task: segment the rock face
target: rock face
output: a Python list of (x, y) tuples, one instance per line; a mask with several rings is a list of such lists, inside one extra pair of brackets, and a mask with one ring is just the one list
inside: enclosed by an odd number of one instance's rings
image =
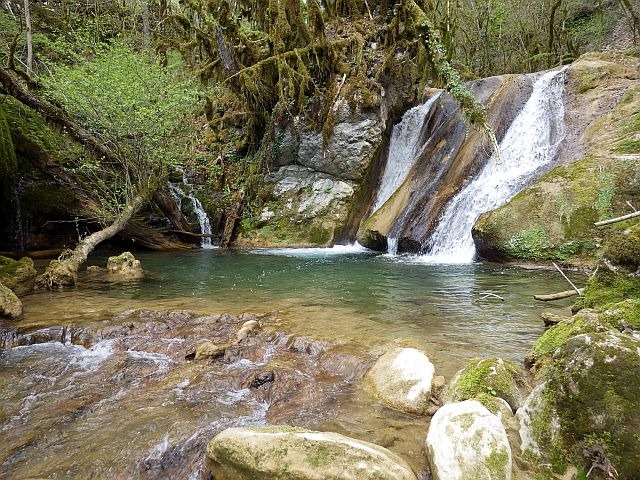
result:
[(477, 401), (469, 400), (463, 402), (448, 404), (439, 409), (433, 417), (426, 439), (426, 451), (434, 480), (510, 480), (512, 476), (512, 455), (506, 432), (500, 420)]
[[(640, 139), (637, 126), (637, 113), (640, 106), (640, 71), (638, 60), (611, 53), (586, 54), (567, 69), (565, 90), (566, 136), (557, 161), (560, 165), (545, 174), (530, 187), (522, 191), (505, 205), (481, 216), (474, 227), (473, 234), (479, 256), (487, 259), (500, 261), (521, 260), (559, 260), (577, 263), (590, 262), (601, 254), (608, 239), (618, 235), (620, 231), (633, 225), (633, 220), (603, 228), (593, 227), (594, 222), (632, 212), (627, 202), (635, 205), (640, 202), (640, 186), (637, 166), (640, 159)], [(621, 262), (637, 267), (638, 263), (636, 233), (623, 239), (630, 244), (611, 253)]]
[(22, 316), (23, 310), (21, 302), (12, 290), (0, 283), (0, 318), (4, 317), (12, 319), (18, 319)]
[(289, 427), (272, 427), (230, 428), (217, 435), (207, 446), (207, 459), (216, 480), (290, 479), (311, 480), (375, 479), (384, 480), (416, 480), (415, 475), (402, 459), (385, 449), (376, 445), (360, 441), (331, 432), (319, 432)]
[[(478, 131), (469, 129), (455, 102), (444, 94), (426, 119), (422, 133), (423, 139), (419, 144), (424, 146), (421, 154), (409, 172), (406, 180), (389, 200), (364, 222), (358, 232), (358, 241), (369, 248), (385, 250), (387, 237), (397, 238), (399, 251), (418, 251), (428, 238), (448, 201), (454, 196), (468, 178), (480, 169), (486, 160), (491, 149), (485, 136)], [(532, 91), (532, 80), (527, 76), (506, 75), (479, 80), (470, 86), (479, 100), (487, 105), (487, 116), (495, 129), (496, 136), (500, 140)]]
[(121, 255), (109, 257), (107, 264), (107, 273), (111, 275), (117, 275), (124, 278), (131, 279), (136, 279), (141, 278), (145, 275), (140, 262), (129, 252), (123, 252)]
[(572, 337), (557, 351), (547, 372), (547, 381), (532, 392), (524, 407), (525, 411), (518, 414), (522, 421), (521, 435), (524, 447), (535, 453), (539, 450), (543, 458), (560, 458), (565, 462), (589, 468), (596, 461), (605, 468), (614, 467), (621, 479), (635, 479), (640, 471), (640, 446), (636, 435), (640, 426), (640, 341), (630, 336), (614, 332), (582, 334)]
[(429, 412), (432, 384), (434, 377), (435, 368), (426, 355), (413, 348), (394, 349), (380, 357), (367, 374), (367, 380), (371, 383), (376, 394), (384, 403), (393, 408), (406, 412), (424, 414)]
[(265, 178), (268, 199), (254, 224), (242, 233), (237, 244), (266, 246), (271, 245), (327, 246), (346, 228), (350, 216), (355, 206), (354, 197), (361, 189), (361, 184), (381, 150), (385, 121), (383, 112), (369, 113), (354, 111), (345, 103), (339, 102), (340, 106), (336, 114), (336, 122), (326, 143), (321, 132), (288, 126), (278, 133), (274, 146), (276, 163), (279, 168)]
[(0, 282), (14, 292), (18, 296), (23, 296), (32, 291), (35, 285), (36, 276), (36, 272), (33, 261), (29, 257), (24, 257), (18, 261), (6, 257), (0, 256)]
[(473, 361), (454, 376), (444, 395), (444, 401), (448, 403), (476, 398), (481, 401), (486, 396), (503, 398), (515, 412), (522, 404), (524, 399), (520, 390), (526, 383), (521, 370), (514, 362), (506, 361), (495, 357)]

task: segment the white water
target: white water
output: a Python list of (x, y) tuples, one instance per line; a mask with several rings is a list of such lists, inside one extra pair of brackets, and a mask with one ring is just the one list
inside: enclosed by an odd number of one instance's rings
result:
[(396, 238), (391, 237), (387, 237), (387, 252), (386, 254), (393, 257), (397, 255), (398, 249), (398, 239)]
[(417, 159), (423, 146), (420, 142), (421, 134), (425, 119), (432, 107), (441, 95), (437, 93), (426, 102), (407, 111), (398, 124), (393, 127), (386, 166), (374, 206), (372, 212), (376, 211), (389, 199), (405, 180), (407, 175)]
[(297, 248), (267, 248), (250, 250), (253, 253), (271, 255), (277, 255), (291, 257), (321, 257), (341, 255), (359, 254), (364, 253), (372, 253), (372, 250), (369, 249), (356, 242), (352, 244), (344, 245), (335, 245), (331, 247), (319, 247)]
[[(188, 183), (186, 173), (183, 177), (183, 184), (187, 187), (189, 192), (187, 196), (191, 203), (198, 219), (201, 234), (211, 235), (211, 225), (208, 217), (201, 203), (196, 196), (192, 185)], [(176, 184), (169, 182), (168, 185), (170, 191), (180, 210), (182, 207), (182, 200), (185, 195), (184, 191)], [(209, 236), (201, 238), (201, 248), (206, 249), (217, 248), (212, 242), (212, 238)]]
[(471, 263), (475, 255), (475, 247), (471, 234), (472, 227), (481, 214), (504, 204), (519, 192), (553, 160), (565, 133), (563, 120), (564, 114), (563, 96), (564, 70), (547, 72), (535, 82), (531, 96), (519, 114), (512, 123), (500, 145), (500, 160), (492, 156), (479, 174), (449, 202), (429, 241), (427, 255), (420, 258), (427, 263)]

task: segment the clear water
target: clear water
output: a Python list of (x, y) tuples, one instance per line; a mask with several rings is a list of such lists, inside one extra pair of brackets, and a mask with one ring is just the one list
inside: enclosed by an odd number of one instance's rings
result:
[[(101, 329), (116, 324), (115, 314), (129, 309), (190, 310), (204, 314), (279, 311), (273, 331), (311, 337), (329, 348), (334, 356), (297, 354), (286, 348), (270, 361), (270, 350), (231, 364), (184, 362), (183, 344), (189, 339), (183, 331), (137, 335), (124, 339), (104, 340), (89, 348), (54, 342), (0, 351), (0, 436), (0, 478), (185, 478), (202, 473), (205, 442), (228, 426), (286, 423), (337, 432), (388, 447), (407, 461), (417, 472), (425, 469), (422, 447), (429, 419), (403, 414), (384, 407), (366, 391), (361, 381), (363, 369), (392, 344), (423, 349), (447, 381), (473, 357), (497, 355), (519, 361), (542, 332), (541, 310), (568, 311), (569, 300), (549, 305), (534, 302), (531, 295), (566, 289), (563, 279), (553, 271), (482, 264), (448, 265), (423, 265), (418, 257), (380, 255), (356, 245), (326, 249), (296, 249), (241, 251), (202, 250), (183, 253), (137, 253), (147, 273), (144, 280), (116, 284), (84, 275), (76, 289), (57, 292), (40, 292), (24, 298), (25, 318), (19, 325), (26, 330), (55, 325), (77, 325)], [(268, 406), (258, 392), (243, 387), (244, 369), (274, 368), (305, 381), (303, 389)], [(107, 253), (90, 258), (90, 264), (104, 265)], [(483, 292), (493, 292), (505, 300), (483, 299)], [(307, 405), (322, 397), (323, 403)]]
[(472, 227), (481, 214), (501, 206), (527, 186), (532, 179), (541, 175), (543, 169), (551, 163), (564, 136), (564, 108), (563, 101), (564, 79), (564, 70), (547, 72), (535, 82), (531, 96), (520, 113), (512, 123), (500, 145), (500, 159), (493, 155), (479, 174), (449, 202), (430, 239), (424, 261), (431, 263), (470, 263), (475, 257), (475, 247), (471, 234)]

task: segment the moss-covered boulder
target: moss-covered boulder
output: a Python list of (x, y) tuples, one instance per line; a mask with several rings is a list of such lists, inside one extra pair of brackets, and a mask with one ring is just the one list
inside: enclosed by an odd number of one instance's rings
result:
[(447, 388), (444, 395), (444, 401), (448, 403), (471, 399), (479, 400), (483, 404), (488, 401), (487, 409), (491, 406), (491, 397), (498, 397), (504, 399), (514, 411), (521, 406), (524, 400), (521, 390), (526, 384), (522, 370), (516, 363), (493, 357), (485, 359), (474, 360), (456, 374)]
[[(498, 261), (527, 261), (558, 260), (576, 264), (593, 263), (604, 251), (607, 241), (635, 224), (632, 220), (600, 228), (593, 226), (594, 222), (632, 212), (627, 202), (636, 205), (640, 204), (640, 170), (638, 166), (640, 155), (640, 78), (637, 60), (614, 54), (589, 54), (572, 64), (567, 71), (566, 126), (567, 134), (558, 160), (561, 164), (547, 173), (500, 208), (483, 214), (477, 221), (472, 232), (479, 256)], [(629, 248), (626, 241), (616, 252), (621, 261), (633, 263), (637, 248)], [(635, 246), (635, 233), (626, 239)]]
[(18, 319), (22, 317), (23, 310), (21, 302), (12, 290), (0, 283), (0, 318)]
[(399, 348), (390, 351), (381, 356), (367, 373), (366, 379), (377, 397), (381, 399), (383, 403), (398, 410), (411, 413), (425, 414), (431, 411), (430, 405), (432, 385), (434, 378), (435, 368), (426, 355), (418, 350), (411, 348)]
[(586, 333), (602, 333), (608, 331), (608, 327), (600, 318), (596, 311), (588, 309), (584, 309), (579, 312), (568, 320), (564, 320), (554, 326), (547, 329), (541, 337), (536, 341), (531, 350), (525, 357), (525, 364), (529, 367), (536, 367), (537, 369), (550, 363), (552, 357), (557, 350), (565, 345), (568, 340), (574, 336)]
[(462, 402), (447, 404), (438, 410), (432, 419), (426, 439), (426, 450), (433, 480), (510, 480), (512, 476), (512, 454), (507, 435), (501, 421), (481, 404), (473, 399)]
[(11, 289), (17, 296), (23, 296), (32, 291), (34, 287), (37, 273), (34, 267), (33, 261), (29, 257), (24, 257), (17, 261), (6, 257), (0, 256), (0, 283)]
[(628, 272), (613, 265), (606, 260), (599, 263), (597, 271), (589, 279), (580, 299), (574, 304), (572, 308), (574, 312), (584, 308), (601, 308), (614, 303), (621, 302), (627, 299), (636, 299), (640, 298), (640, 277)]
[(416, 480), (416, 476), (405, 462), (398, 456), (379, 446), (330, 432), (318, 432), (284, 426), (232, 428), (223, 431), (208, 443), (206, 451), (207, 461), (216, 480), (260, 480), (264, 479), (281, 480), (335, 480), (350, 479), (373, 480)]
[(116, 256), (112, 256), (108, 258), (106, 270), (108, 274), (120, 277), (126, 279), (138, 279), (144, 277), (144, 271), (139, 260), (135, 259), (132, 253), (128, 251)]
[(600, 317), (604, 323), (622, 332), (630, 330), (635, 331), (640, 329), (640, 298), (634, 298), (625, 300), (621, 302), (611, 303), (604, 306), (599, 309)]
[(593, 333), (577, 335), (569, 339), (555, 354), (551, 365), (546, 371), (546, 383), (535, 389), (525, 406), (528, 410), (522, 436), (528, 439), (529, 452), (539, 452), (543, 458), (559, 464), (573, 464), (587, 470), (597, 463), (617, 470), (619, 480), (636, 479), (640, 469), (640, 391), (640, 341), (628, 335), (610, 331), (605, 333)]

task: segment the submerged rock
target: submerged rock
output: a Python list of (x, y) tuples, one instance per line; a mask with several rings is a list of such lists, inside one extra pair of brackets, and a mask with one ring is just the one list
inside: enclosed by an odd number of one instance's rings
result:
[(552, 364), (547, 371), (547, 382), (533, 391), (522, 410), (517, 412), (522, 424), (521, 431), (522, 449), (537, 453), (545, 460), (555, 458), (587, 469), (596, 464), (617, 470), (619, 479), (635, 479), (640, 471), (640, 445), (637, 437), (640, 424), (640, 340), (615, 332), (583, 334), (570, 338), (554, 355)]
[(476, 398), (483, 402), (479, 396), (498, 397), (504, 399), (514, 411), (522, 405), (524, 399), (520, 390), (526, 383), (522, 372), (519, 366), (513, 362), (503, 360), (499, 358), (494, 357), (473, 361), (462, 370), (457, 373), (446, 390), (444, 396), (444, 401), (448, 403)]
[(0, 318), (4, 317), (12, 319), (18, 319), (22, 317), (23, 309), (21, 302), (12, 290), (0, 283)]
[(109, 257), (107, 263), (107, 273), (111, 275), (117, 275), (129, 279), (136, 279), (141, 278), (145, 275), (140, 262), (129, 252), (124, 252), (117, 256)]
[(411, 413), (426, 414), (430, 408), (431, 391), (435, 368), (424, 353), (412, 348), (400, 348), (388, 352), (379, 358), (367, 374), (368, 380), (372, 385), (376, 393), (383, 402), (392, 408)]
[(17, 261), (6, 257), (0, 256), (0, 283), (13, 291), (18, 296), (23, 296), (32, 291), (35, 285), (36, 277), (37, 273), (34, 267), (33, 261), (29, 257), (24, 257)]
[(207, 446), (207, 459), (216, 480), (290, 479), (307, 480), (342, 480), (346, 479), (373, 480), (415, 480), (416, 476), (401, 458), (389, 451), (379, 446), (330, 432), (320, 432), (284, 426), (265, 427), (230, 428), (220, 433)]
[(476, 400), (468, 400), (463, 402), (447, 404), (438, 410), (432, 419), (426, 439), (426, 449), (432, 475), (434, 480), (510, 480), (512, 476), (512, 455), (507, 435), (500, 420)]

